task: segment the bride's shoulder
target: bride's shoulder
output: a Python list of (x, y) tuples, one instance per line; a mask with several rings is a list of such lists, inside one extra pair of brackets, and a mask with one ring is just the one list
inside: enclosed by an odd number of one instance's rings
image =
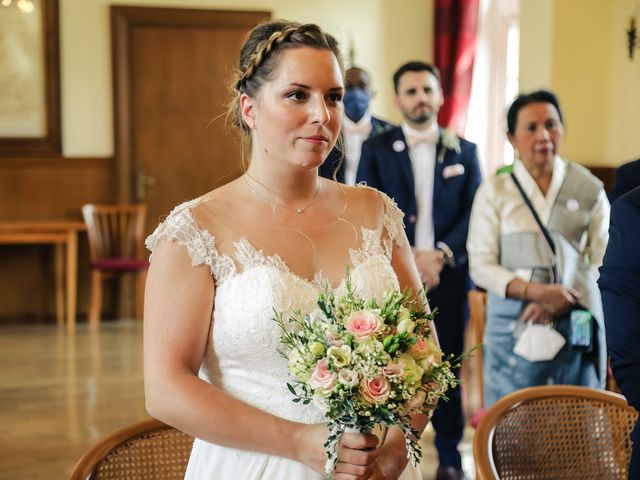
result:
[(363, 184), (358, 184), (358, 185), (351, 187), (353, 194), (354, 201), (362, 205), (364, 209), (385, 217), (399, 217), (400, 221), (404, 215), (398, 207), (394, 199), (390, 197), (385, 193), (374, 188)]
[(192, 201), (189, 205), (192, 217), (201, 225), (213, 231), (217, 230), (221, 222), (227, 221), (227, 217), (226, 213), (232, 213), (242, 209), (242, 202), (238, 200), (237, 179), (226, 184), (216, 188)]
[(348, 200), (349, 209), (351, 213), (351, 217), (358, 220), (364, 227), (379, 230), (383, 229), (394, 233), (403, 230), (404, 226), (403, 222), (404, 214), (398, 207), (394, 200), (383, 192), (363, 184), (353, 186), (341, 186), (343, 189)]
[[(171, 240), (188, 249), (193, 259), (208, 254), (215, 250), (215, 243), (214, 236), (211, 232), (215, 231), (215, 223), (210, 220), (216, 217), (215, 211), (224, 196), (218, 191), (224, 188), (220, 187), (199, 197), (181, 203), (174, 207), (166, 217), (161, 217), (159, 224), (155, 230), (145, 241), (146, 247), (153, 253), (160, 240), (165, 239)], [(200, 251), (200, 255), (194, 255), (193, 249)]]

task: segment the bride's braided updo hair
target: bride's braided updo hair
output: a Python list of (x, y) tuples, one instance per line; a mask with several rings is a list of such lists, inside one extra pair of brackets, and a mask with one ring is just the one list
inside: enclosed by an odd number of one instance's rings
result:
[(232, 123), (248, 136), (251, 130), (243, 120), (240, 111), (240, 96), (244, 93), (253, 98), (257, 97), (263, 84), (271, 79), (278, 65), (278, 59), (280, 52), (288, 49), (306, 47), (329, 50), (334, 53), (342, 71), (343, 64), (337, 40), (314, 24), (306, 24), (279, 20), (258, 25), (250, 33), (242, 48), (240, 55), (239, 69), (231, 86), (231, 98), (229, 106), (229, 113)]

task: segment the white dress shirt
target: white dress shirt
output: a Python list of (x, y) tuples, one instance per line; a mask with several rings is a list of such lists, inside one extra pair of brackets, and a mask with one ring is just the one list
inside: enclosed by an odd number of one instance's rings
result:
[[(485, 180), (479, 188), (474, 199), (471, 215), (467, 245), (471, 278), (478, 285), (505, 298), (508, 284), (517, 277), (529, 282), (532, 274), (532, 269), (508, 270), (500, 265), (500, 238), (504, 235), (529, 231), (540, 231), (529, 209), (524, 202), (510, 175), (502, 174)], [(554, 160), (551, 183), (545, 197), (521, 161), (515, 160), (513, 171), (544, 225), (548, 224), (552, 209), (566, 173), (565, 161), (556, 156)], [(609, 204), (603, 188), (593, 208), (590, 224), (582, 240), (581, 251), (588, 255), (590, 265), (595, 274), (602, 261), (608, 238)]]
[[(407, 144), (413, 172), (415, 188), (415, 195), (417, 203), (417, 218), (415, 228), (415, 240), (414, 245), (417, 249), (430, 250), (434, 249), (433, 204), (433, 197), (434, 175), (436, 156), (436, 143), (423, 142), (411, 147)], [(406, 139), (415, 130), (403, 122), (402, 129)], [(435, 124), (432, 129), (437, 131), (438, 128)]]
[(371, 115), (368, 111), (358, 122), (354, 122), (345, 115), (343, 119), (343, 134), (345, 149), (345, 183), (348, 185), (355, 185), (359, 161), (361, 156), (362, 144), (369, 136), (372, 130)]

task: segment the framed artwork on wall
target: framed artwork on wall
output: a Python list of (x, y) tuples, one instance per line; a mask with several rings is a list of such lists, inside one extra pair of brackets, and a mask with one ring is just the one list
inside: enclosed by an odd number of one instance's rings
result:
[(0, 157), (24, 157), (61, 156), (60, 82), (58, 0), (33, 0), (27, 1), (4, 1), (0, 9)]

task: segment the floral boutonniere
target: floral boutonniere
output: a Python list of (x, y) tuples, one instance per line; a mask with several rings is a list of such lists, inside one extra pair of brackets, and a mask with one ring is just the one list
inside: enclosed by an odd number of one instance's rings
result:
[(439, 142), (443, 147), (440, 149), (437, 161), (441, 163), (447, 150), (452, 150), (457, 153), (461, 153), (460, 142), (460, 138), (453, 130), (449, 128), (445, 128), (440, 131), (440, 135)]

